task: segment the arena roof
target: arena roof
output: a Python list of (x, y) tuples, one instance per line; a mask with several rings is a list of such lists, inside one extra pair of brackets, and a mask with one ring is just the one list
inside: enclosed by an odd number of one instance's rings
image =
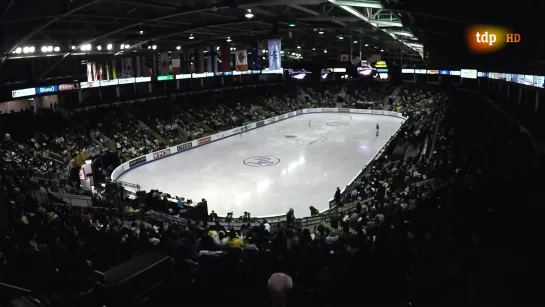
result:
[[(0, 83), (19, 82), (41, 82), (49, 78), (68, 77), (85, 57), (112, 56), (124, 52), (145, 52), (155, 47), (157, 51), (192, 48), (209, 44), (220, 44), (230, 40), (232, 44), (253, 42), (273, 38), (282, 38), (284, 50), (295, 51), (304, 58), (326, 53), (331, 57), (362, 51), (365, 55), (380, 53), (385, 57), (403, 57), (406, 64), (424, 59), (432, 66), (443, 67), (447, 65), (485, 69), (504, 68), (534, 69), (543, 65), (541, 59), (544, 55), (544, 35), (540, 32), (541, 27), (539, 3), (535, 1), (521, 0), (514, 5), (504, 5), (488, 0), (480, 0), (477, 7), (468, 0), (453, 1), (407, 0), (146, 0), (87, 0), (23, 1), (8, 0), (0, 2)], [(474, 56), (466, 49), (465, 34), (467, 27), (476, 24), (489, 24), (507, 26), (523, 36), (522, 43), (510, 46), (501, 52), (484, 56)], [(252, 18), (245, 17), (251, 12)]]
[[(38, 81), (51, 76), (64, 65), (67, 58), (79, 55), (117, 54), (121, 52), (142, 52), (154, 46), (157, 51), (172, 50), (178, 46), (182, 49), (209, 44), (225, 43), (228, 39), (234, 43), (249, 43), (270, 38), (283, 38), (283, 49), (296, 50), (304, 57), (327, 52), (331, 57), (360, 51), (360, 44), (364, 54), (382, 53), (386, 56), (403, 54), (406, 60), (421, 60), (422, 47), (409, 29), (404, 27), (396, 13), (384, 8), (379, 0), (353, 1), (321, 0), (187, 0), (183, 1), (165, 0), (92, 0), (18, 1), (10, 0), (0, 3), (0, 27), (3, 34), (1, 42), (3, 54), (0, 58), (0, 70), (5, 70), (7, 63), (23, 58), (50, 58), (45, 60), (46, 64), (33, 64), (32, 78)], [(0, 83), (21, 78), (0, 77)]]

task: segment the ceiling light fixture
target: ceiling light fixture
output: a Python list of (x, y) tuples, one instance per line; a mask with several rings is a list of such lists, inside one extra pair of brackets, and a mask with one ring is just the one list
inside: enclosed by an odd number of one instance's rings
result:
[(290, 23), (289, 26), (290, 27), (295, 27), (295, 24), (294, 23)]
[(34, 46), (30, 46), (29, 49), (29, 53), (31, 53), (35, 52), (35, 47)]
[(227, 37), (226, 41), (229, 42), (231, 42), (232, 41), (230, 37)]
[(301, 49), (301, 46), (297, 46), (297, 49)]
[(359, 42), (357, 41), (353, 41), (354, 44), (357, 44)]
[(120, 49), (124, 49), (125, 48), (125, 44), (121, 44)]
[(324, 34), (324, 31), (320, 29), (318, 33), (321, 35), (322, 34)]
[(327, 53), (327, 51), (328, 50), (324, 49), (324, 53)]
[(98, 51), (102, 50), (102, 48), (99, 44), (99, 46), (97, 46), (97, 50), (100, 50)]
[(41, 49), (42, 52), (46, 53), (47, 51), (47, 46), (42, 46)]
[(55, 52), (59, 52), (60, 51), (60, 47), (54, 47), (54, 50)]
[(251, 11), (251, 9), (247, 9), (247, 13), (245, 15), (246, 18), (250, 19), (254, 17), (254, 15)]
[(154, 44), (152, 47), (153, 50), (156, 50), (157, 48), (156, 44), (155, 46)]
[(76, 48), (76, 46), (72, 45), (71, 48), (73, 50), (77, 49)]
[(181, 49), (181, 46), (177, 46), (176, 49), (179, 50)]
[(48, 46), (47, 49), (48, 52), (52, 52), (54, 50), (53, 46)]
[(189, 39), (191, 40), (195, 39), (194, 38), (193, 34), (190, 34)]
[(144, 35), (144, 31), (141, 30), (139, 33), (142, 35), (143, 33)]
[(107, 46), (107, 50), (111, 50), (113, 48), (112, 44), (108, 44)]

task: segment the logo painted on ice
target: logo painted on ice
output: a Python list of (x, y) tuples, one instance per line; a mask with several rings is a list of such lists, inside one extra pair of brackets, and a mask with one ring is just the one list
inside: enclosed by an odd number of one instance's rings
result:
[(280, 159), (276, 157), (264, 156), (266, 157), (259, 156), (248, 158), (243, 161), (245, 165), (253, 167), (267, 167), (275, 165), (279, 163)]

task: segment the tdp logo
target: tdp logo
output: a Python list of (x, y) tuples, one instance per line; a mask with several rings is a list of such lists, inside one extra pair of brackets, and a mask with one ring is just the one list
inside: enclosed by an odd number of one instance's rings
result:
[(467, 30), (466, 37), (467, 45), (469, 50), (474, 53), (488, 53), (497, 51), (504, 47), (509, 43), (519, 43), (521, 40), (521, 35), (503, 27), (487, 26), (473, 26)]
[[(497, 35), (492, 33), (490, 35), (488, 32), (480, 33), (478, 32), (475, 34), (477, 43), (483, 43), (487, 44), (491, 46), (495, 44), (497, 40)], [(510, 33), (506, 34), (506, 42), (509, 43), (516, 43), (520, 42), (520, 34), (517, 34)]]

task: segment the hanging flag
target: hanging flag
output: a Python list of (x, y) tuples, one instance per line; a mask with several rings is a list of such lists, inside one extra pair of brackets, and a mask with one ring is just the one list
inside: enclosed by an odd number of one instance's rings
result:
[(92, 65), (92, 81), (94, 81), (98, 80), (97, 77), (97, 70), (96, 63), (93, 62)]
[(134, 70), (133, 65), (132, 58), (128, 57), (130, 58), (125, 58), (125, 74), (124, 78), (127, 78), (134, 77)]
[(158, 75), (168, 75), (169, 73), (169, 65), (170, 67), (168, 54), (167, 52), (163, 52), (159, 54), (158, 73)]
[(248, 69), (248, 67), (247, 50), (245, 49), (241, 50), (236, 50), (235, 54), (236, 64), (236, 70), (239, 71), (247, 71)]
[(203, 73), (205, 70), (204, 52), (203, 48), (199, 47), (200, 48), (195, 49), (195, 57), (196, 69), (196, 73)]
[(172, 64), (172, 71), (174, 75), (182, 74), (181, 73), (181, 66), (180, 53), (178, 50), (174, 50), (173, 52), (172, 50), (172, 60), (171, 58)]
[(112, 79), (110, 73), (110, 65), (107, 61), (106, 64), (104, 66), (104, 72), (105, 76), (104, 76), (106, 80), (110, 80)]
[(213, 71), (212, 64), (212, 60), (213, 56), (212, 52), (213, 48), (211, 45), (207, 45), (206, 48), (206, 57), (205, 61), (206, 65), (205, 70), (207, 72), (211, 72)]
[(152, 65), (150, 65), (149, 61), (149, 57), (145, 55), (144, 54), (141, 58), (141, 62), (142, 74), (143, 77), (148, 77), (152, 75)]
[(281, 39), (270, 39), (272, 40), (268, 40), (268, 44), (269, 64), (269, 69), (272, 70), (278, 70), (282, 69), (281, 60)]
[(227, 72), (231, 71), (232, 62), (231, 61), (231, 54), (230, 45), (228, 44), (223, 44), (225, 45), (221, 45), (220, 62), (221, 60), (221, 71), (223, 72)]
[(215, 46), (213, 47), (212, 48), (212, 71), (216, 74), (218, 71), (218, 64), (219, 46)]
[(111, 68), (112, 74), (112, 79), (118, 79), (116, 65), (116, 60), (114, 60), (116, 59), (112, 60)]
[(136, 69), (135, 73), (136, 72), (135, 76), (138, 77), (142, 76), (142, 62), (140, 56), (136, 56), (135, 59)]
[(91, 82), (94, 81), (93, 78), (92, 64), (94, 63), (90, 62), (87, 62), (87, 82)]
[(103, 80), (103, 71), (102, 64), (98, 64), (97, 73), (97, 80)]

